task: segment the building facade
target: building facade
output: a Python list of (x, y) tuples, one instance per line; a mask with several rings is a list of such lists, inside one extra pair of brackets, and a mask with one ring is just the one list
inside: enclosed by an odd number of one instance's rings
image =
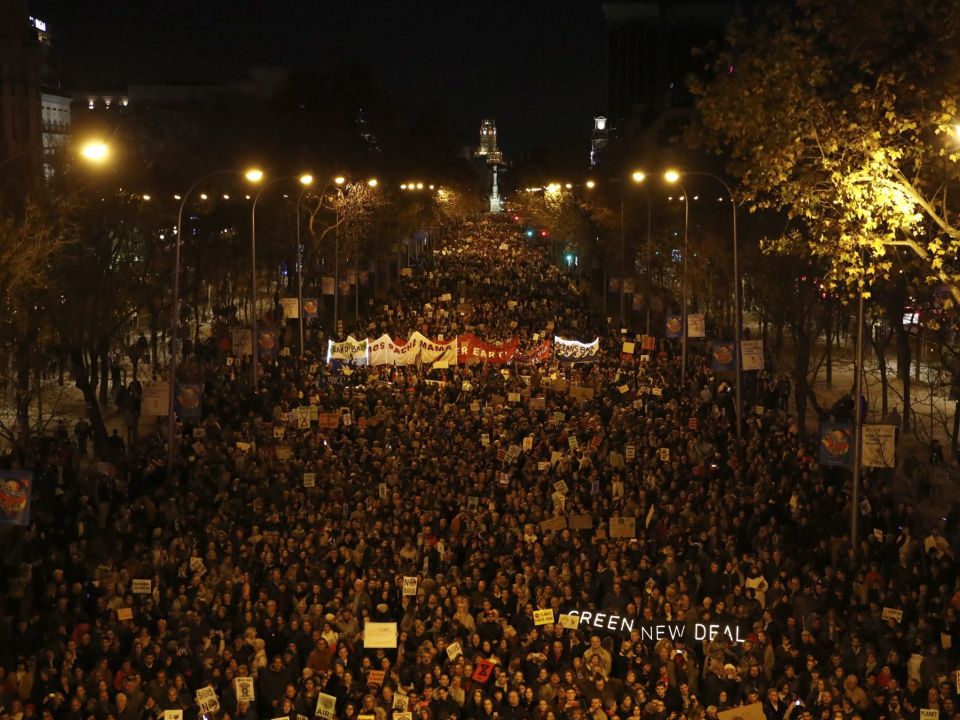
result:
[(6, 182), (13, 173), (19, 184), (28, 184), (39, 177), (42, 154), (41, 107), (41, 82), (42, 54), (24, 2), (20, 0), (0, 0), (0, 177)]

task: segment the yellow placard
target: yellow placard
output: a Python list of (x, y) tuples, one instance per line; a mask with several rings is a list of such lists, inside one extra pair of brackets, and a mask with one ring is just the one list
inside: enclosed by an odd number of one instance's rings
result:
[(544, 609), (540, 610), (534, 610), (534, 621), (536, 626), (551, 624), (555, 623), (553, 611), (552, 609)]
[(559, 614), (559, 623), (563, 628), (577, 630), (579, 623), (579, 616), (566, 614)]

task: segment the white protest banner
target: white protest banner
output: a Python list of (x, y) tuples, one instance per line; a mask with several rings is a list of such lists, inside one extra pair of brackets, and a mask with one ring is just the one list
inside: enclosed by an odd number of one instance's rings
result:
[(416, 596), (418, 585), (418, 578), (414, 576), (412, 577), (407, 576), (403, 577), (402, 596), (407, 597)]
[(758, 370), (762, 370), (764, 366), (764, 360), (763, 339), (757, 340), (742, 340), (740, 344), (741, 346), (741, 363), (743, 371)]
[(625, 448), (625, 456), (627, 460), (634, 460), (636, 456), (636, 450), (635, 445), (631, 444), (627, 444)]
[(255, 696), (254, 679), (251, 677), (237, 677), (235, 680), (235, 691), (238, 702), (255, 702)]
[(554, 339), (555, 351), (555, 359), (564, 362), (591, 362), (597, 360), (599, 356), (599, 337), (590, 343), (585, 343), (574, 340), (567, 340), (555, 335)]
[(163, 720), (183, 720), (183, 711), (180, 709), (171, 709), (162, 711), (162, 716)]
[(689, 314), (687, 324), (687, 336), (690, 338), (705, 338), (705, 316), (702, 314)]
[(891, 468), (895, 467), (895, 425), (865, 424), (862, 427), (862, 438), (861, 443), (862, 463), (864, 467), (878, 467)]
[(364, 625), (363, 640), (364, 648), (397, 648), (397, 622), (375, 622), (367, 621)]
[(131, 592), (134, 594), (150, 594), (152, 591), (152, 581), (149, 579), (133, 579), (131, 585)]
[(357, 339), (352, 336), (348, 336), (345, 342), (334, 343), (332, 339), (328, 341), (327, 362), (329, 363), (334, 360), (350, 363), (356, 365), (366, 365), (370, 363), (370, 345), (368, 339)]
[(446, 650), (449, 660), (452, 662), (456, 660), (458, 656), (462, 655), (462, 650), (459, 642), (455, 642), (447, 646)]
[(315, 709), (315, 715), (323, 720), (333, 720), (334, 718), (336, 703), (336, 697), (323, 693), (318, 693), (317, 702)]
[(892, 620), (899, 624), (902, 621), (903, 611), (899, 609), (887, 607), (883, 607), (881, 617), (883, 621)]

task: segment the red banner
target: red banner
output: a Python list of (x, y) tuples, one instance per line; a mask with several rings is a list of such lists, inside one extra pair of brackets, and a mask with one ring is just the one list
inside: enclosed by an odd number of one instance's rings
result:
[(475, 362), (485, 362), (493, 364), (505, 364), (511, 361), (516, 353), (519, 346), (519, 339), (515, 338), (499, 343), (488, 343), (473, 334), (458, 335), (458, 364), (469, 364)]

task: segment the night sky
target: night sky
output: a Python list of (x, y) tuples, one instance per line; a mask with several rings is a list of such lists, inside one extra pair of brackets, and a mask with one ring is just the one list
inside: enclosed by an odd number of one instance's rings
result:
[(388, 1), (273, 0), (32, 0), (31, 11), (49, 24), (67, 88), (123, 87), (127, 82), (189, 82), (244, 78), (249, 65), (277, 65), (312, 70), (347, 60), (369, 63), (385, 95), (396, 108), (413, 112), (436, 109), (462, 135), (464, 144), (475, 144), (481, 117), (496, 117), (502, 148), (510, 155), (542, 146), (553, 147), (588, 139), (594, 115), (605, 111), (605, 25), (599, 0), (418, 0)]

